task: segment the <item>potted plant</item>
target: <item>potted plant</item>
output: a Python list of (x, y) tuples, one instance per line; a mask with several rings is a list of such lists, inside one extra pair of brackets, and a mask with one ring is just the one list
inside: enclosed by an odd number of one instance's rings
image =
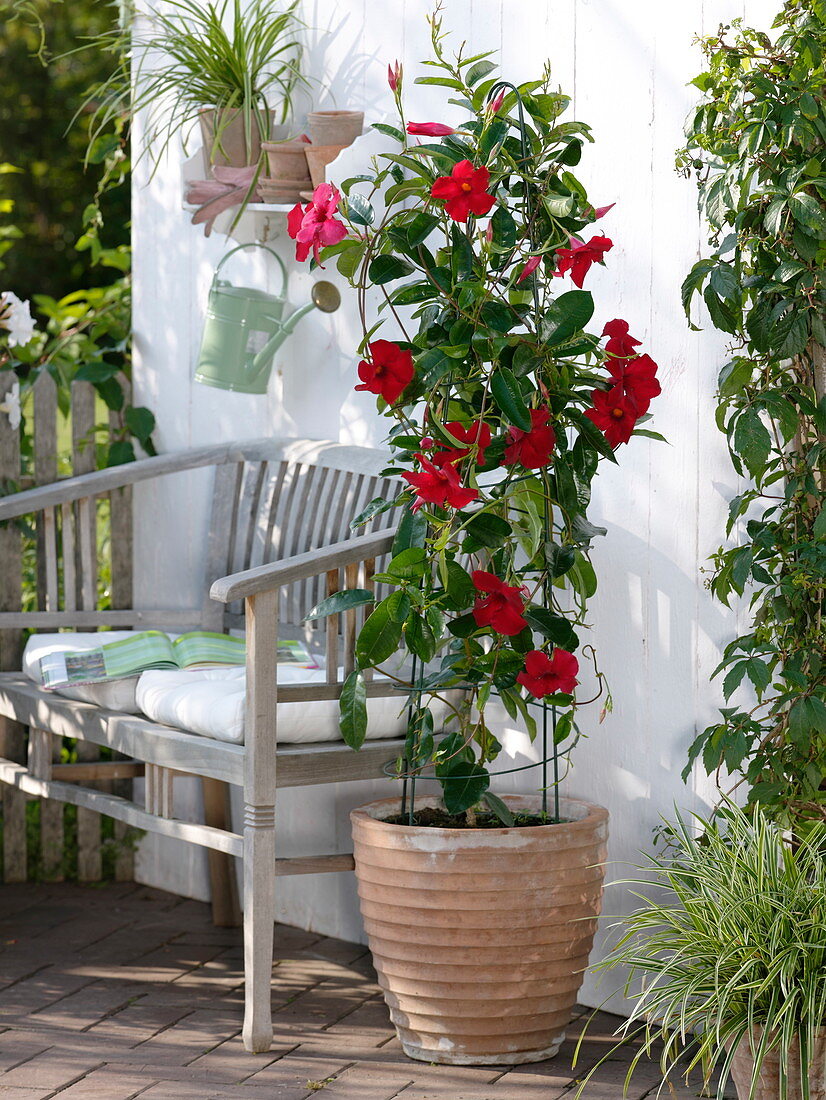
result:
[[(137, 20), (135, 26), (95, 39), (95, 45), (112, 49), (120, 62), (108, 80), (93, 90), (83, 107), (95, 106), (91, 136), (106, 129), (113, 116), (121, 114), (126, 103), (131, 115), (146, 111), (144, 147), (157, 163), (176, 134), (186, 139), (195, 125), (200, 125), (207, 168), (215, 165), (237, 167), (259, 166), (262, 142), (270, 137), (274, 120), (284, 122), (290, 113), (292, 93), (300, 77), (301, 46), (296, 36), (301, 24), (297, 14), (298, 0), (174, 0), (170, 0), (160, 9), (153, 10), (146, 30)], [(131, 35), (131, 56), (135, 58), (134, 72), (130, 72), (129, 55), (122, 49), (124, 35)]]
[[(730, 1074), (734, 1079), (740, 1100), (824, 1100), (826, 1087), (826, 826), (819, 824), (794, 850), (778, 825), (759, 808), (748, 814), (729, 802), (714, 823), (678, 819), (663, 830), (664, 850), (647, 858), (640, 877), (628, 881), (645, 904), (624, 920), (618, 946), (594, 969), (628, 968), (625, 993), (634, 997), (633, 1009), (619, 1034), (643, 1038), (628, 1075), (629, 1080), (638, 1061), (661, 1042), (660, 1065), (664, 1080), (674, 1072), (687, 1076), (701, 1066), (706, 1089), (716, 1069), (720, 1075), (713, 1095), (722, 1100)], [(589, 1073), (575, 1095), (587, 1095)]]
[[(704, 96), (688, 123), (688, 142), (678, 161), (686, 171), (696, 171), (702, 204), (711, 227), (711, 252), (694, 266), (682, 287), (685, 309), (700, 291), (715, 327), (728, 334), (733, 355), (720, 370), (717, 415), (737, 476), (748, 479), (730, 504), (727, 537), (736, 529), (737, 543), (718, 549), (709, 588), (724, 604), (748, 591), (750, 624), (726, 647), (719, 667), (727, 706), (693, 744), (686, 776), (698, 757), (709, 773), (725, 769), (748, 793), (748, 802), (761, 805), (799, 836), (826, 814), (826, 586), (826, 506), (823, 489), (826, 470), (826, 172), (823, 166), (823, 55), (826, 48), (826, 13), (821, 5), (788, 0), (775, 20), (773, 37), (735, 22), (702, 42), (708, 68), (694, 80)], [(751, 686), (757, 700), (741, 693), (731, 700), (741, 684)]]
[[(516, 88), (498, 80), (487, 56), (448, 58), (439, 16), (432, 17), (432, 78), (468, 109), (461, 126), (407, 121), (398, 64), (388, 70), (401, 125), (376, 127), (397, 145), (364, 175), (342, 183), (344, 197), (327, 182), (288, 217), (298, 260), (334, 261), (356, 288), (364, 330), (357, 388), (376, 395), (379, 409), (392, 421), (390, 471), (404, 488), (390, 499), (375, 498), (353, 525), (394, 510), (401, 517), (391, 559), (375, 579), (390, 593), (375, 603), (356, 640), (357, 668), (347, 677), (340, 701), (344, 740), (358, 750), (367, 728), (366, 677), (402, 648), (413, 662), (409, 678), (387, 668), (409, 692), (409, 730), (404, 758), (398, 765), (402, 795), (353, 812), (354, 844), (362, 911), (381, 984), (406, 1053), (417, 1059), (450, 1063), (519, 1063), (548, 1057), (559, 1047), (582, 979), (599, 910), (607, 828), (606, 810), (558, 796), (560, 755), (578, 738), (578, 683), (586, 609), (597, 582), (589, 557), (590, 540), (605, 532), (587, 519), (592, 480), (600, 461), (616, 462), (618, 446), (643, 433), (650, 401), (660, 390), (655, 367), (623, 320), (606, 315), (597, 333), (586, 331), (596, 306), (584, 283), (613, 242), (592, 227), (611, 207), (595, 209), (571, 169), (579, 160), (589, 127), (560, 119), (569, 101), (551, 88), (549, 74)], [(489, 767), (501, 750), (489, 714), (495, 701), (542, 743), (538, 794), (500, 798), (492, 792)], [(329, 598), (309, 613), (316, 618), (376, 601), (372, 590), (350, 590)], [(423, 780), (434, 775), (442, 794), (421, 797)], [(381, 297), (378, 317), (372, 315), (372, 294)]]

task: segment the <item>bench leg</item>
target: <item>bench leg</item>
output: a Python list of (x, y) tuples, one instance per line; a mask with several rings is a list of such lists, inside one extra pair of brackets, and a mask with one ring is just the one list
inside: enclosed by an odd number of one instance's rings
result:
[[(242, 923), (235, 872), (235, 857), (211, 849), (207, 849), (213, 924), (217, 927), (237, 927)], [(206, 825), (225, 830), (230, 830), (229, 785), (219, 780), (203, 777), (201, 781)]]
[(243, 1037), (245, 1048), (252, 1052), (265, 1052), (271, 1048), (273, 1036), (271, 1001), (271, 990), (275, 909), (275, 805), (247, 805), (245, 811), (244, 846), (244, 944), (245, 970), (245, 1011)]

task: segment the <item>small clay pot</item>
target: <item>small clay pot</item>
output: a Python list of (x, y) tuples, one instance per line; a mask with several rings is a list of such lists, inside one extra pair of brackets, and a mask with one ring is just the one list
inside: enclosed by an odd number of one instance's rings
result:
[(210, 174), (213, 166), (245, 167), (258, 163), (261, 152), (262, 137), (267, 138), (272, 124), (272, 113), (270, 113), (268, 133), (263, 136), (260, 131), (261, 125), (260, 113), (255, 111), (251, 114), (249, 139), (246, 131), (244, 116), (242, 110), (225, 110), (220, 112), (213, 108), (204, 108), (199, 113), (205, 171)]
[(308, 131), (312, 144), (318, 146), (338, 145), (345, 146), (352, 144), (361, 134), (364, 126), (364, 112), (345, 110), (311, 111), (308, 116)]
[(287, 180), (283, 179), (275, 180), (263, 177), (258, 180), (257, 188), (264, 202), (270, 204), (278, 204), (299, 202), (303, 191), (307, 185), (307, 180)]
[(269, 169), (268, 178), (274, 181), (289, 181), (289, 186), (298, 181), (303, 188), (311, 180), (305, 152), (307, 147), (306, 143), (298, 141), (288, 141), (286, 142), (262, 142), (262, 149), (266, 152)]
[[(405, 1053), (414, 1059), (441, 1064), (470, 1065), (520, 1064), (552, 1057), (560, 1048), (581, 986), (600, 910), (606, 851), (608, 813), (605, 809), (579, 801), (561, 799), (561, 823), (526, 827), (479, 829), (454, 829), (390, 824), (386, 819), (399, 812), (399, 799), (386, 799), (352, 811), (355, 867), (361, 911), (379, 981)], [(539, 797), (511, 795), (504, 800), (512, 811), (535, 814), (542, 808)], [(437, 799), (423, 798), (416, 806), (436, 806)]]
[[(780, 1093), (780, 1055), (776, 1047), (765, 1054), (753, 1100), (776, 1100)], [(818, 1032), (809, 1070), (809, 1087), (811, 1100), (826, 1100), (826, 1027)], [(748, 1036), (743, 1038), (736, 1051), (732, 1063), (732, 1075), (740, 1100), (748, 1100), (754, 1063)], [(787, 1072), (788, 1078), (788, 1100), (802, 1100), (803, 1094), (799, 1064), (798, 1045), (796, 1039), (792, 1044)], [(753, 1040), (755, 1048), (759, 1048), (760, 1032), (758, 1028)]]
[(326, 166), (334, 161), (341, 151), (348, 146), (345, 145), (306, 145), (306, 157), (312, 182), (314, 188), (326, 181)]

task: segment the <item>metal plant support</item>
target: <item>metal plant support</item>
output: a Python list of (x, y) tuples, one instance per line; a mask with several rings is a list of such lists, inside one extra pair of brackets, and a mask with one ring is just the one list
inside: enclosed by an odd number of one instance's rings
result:
[[(543, 817), (548, 817), (548, 764), (552, 764), (553, 781), (553, 823), (560, 822), (559, 782), (560, 778), (558, 745), (556, 740), (557, 710), (543, 699), (541, 728), (542, 756), (540, 761), (516, 767), (498, 770), (497, 774), (512, 774), (542, 766), (541, 796)], [(406, 757), (401, 760), (401, 773), (396, 769), (387, 772), (402, 778), (401, 815), (407, 815), (409, 826), (415, 823), (415, 799), (417, 777), (435, 781), (435, 776), (422, 776)], [(518, 88), (510, 82), (498, 81), (488, 92), (487, 101), (489, 105), (501, 91), (512, 93), (516, 98), (522, 159), (527, 161), (529, 152), (522, 99)], [(408, 730), (413, 720), (414, 711), (420, 708), (424, 669), (419, 670), (419, 663), (415, 654), (412, 661), (410, 702), (408, 708)], [(536, 248), (533, 201), (530, 189), (525, 187), (524, 210), (532, 254)], [(552, 541), (552, 528), (546, 483), (544, 503), (544, 533), (546, 542)], [(543, 585), (544, 602), (548, 607), (552, 601), (551, 579), (547, 569)], [(540, 305), (537, 284), (533, 279), (534, 316), (538, 318)], [(549, 757), (549, 738), (552, 745), (552, 752)], [(449, 376), (445, 384), (451, 385)]]

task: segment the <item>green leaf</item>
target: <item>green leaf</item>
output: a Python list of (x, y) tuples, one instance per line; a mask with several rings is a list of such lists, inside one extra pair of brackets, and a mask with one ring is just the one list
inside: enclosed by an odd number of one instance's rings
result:
[(340, 716), (340, 727), (342, 738), (349, 747), (356, 750), (360, 749), (365, 740), (367, 728), (367, 711), (366, 686), (361, 670), (355, 670), (348, 675), (343, 685), (339, 702)]
[(488, 789), (490, 782), (490, 775), (481, 765), (467, 762), (457, 758), (446, 765), (437, 766), (436, 773), (442, 785), (445, 806), (449, 814), (460, 814), (477, 803)]
[(490, 385), (491, 393), (497, 405), (511, 423), (523, 431), (531, 431), (531, 420), (530, 413), (524, 401), (519, 383), (511, 371), (500, 365), (491, 376)]
[(817, 538), (822, 538), (826, 537), (826, 502), (821, 508), (813, 526), (813, 535)]
[(768, 233), (774, 236), (779, 236), (781, 232), (786, 209), (786, 199), (776, 199), (769, 204), (764, 217), (764, 225)]
[(477, 594), (477, 590), (471, 577), (463, 567), (457, 561), (448, 561), (446, 566), (447, 578), (446, 590), (454, 610), (461, 610), (473, 602)]
[(427, 519), (419, 512), (414, 512), (409, 504), (404, 510), (392, 547), (392, 554), (394, 558), (407, 549), (424, 546), (428, 528)]
[(732, 307), (718, 296), (710, 284), (704, 292), (703, 297), (709, 312), (714, 327), (729, 334), (736, 334), (738, 330), (738, 319)]
[(569, 571), (575, 563), (576, 555), (575, 548), (570, 545), (561, 545), (548, 541), (545, 545), (545, 557), (552, 579), (557, 579)]
[(87, 381), (95, 384), (102, 381), (108, 380), (116, 376), (121, 368), (121, 366), (110, 364), (102, 360), (94, 360), (80, 366), (74, 376), (74, 380), (79, 381)]
[(487, 791), (482, 798), (483, 803), (495, 814), (505, 827), (513, 827), (515, 820), (513, 815), (503, 800), (491, 791)]
[(387, 511), (395, 506), (395, 502), (387, 500), (381, 497), (377, 497), (372, 499), (358, 515), (351, 521), (350, 525), (351, 531), (363, 525), (376, 516)]
[(423, 576), (427, 566), (425, 549), (421, 546), (412, 546), (403, 550), (392, 558), (386, 569), (387, 574), (402, 581), (415, 579)]
[(417, 371), (424, 389), (429, 389), (438, 384), (448, 372), (456, 367), (456, 361), (445, 353), (442, 347), (430, 348), (419, 356), (416, 361)]
[(414, 654), (425, 664), (432, 660), (435, 653), (437, 640), (428, 622), (417, 611), (413, 611), (407, 619), (405, 626), (405, 639), (408, 649)]
[(404, 228), (408, 244), (411, 249), (417, 248), (440, 224), (437, 217), (421, 210)]
[(486, 76), (495, 71), (497, 67), (494, 63), (486, 60), (481, 60), (474, 64), (465, 74), (465, 80), (468, 85), (472, 86), (480, 81)]
[(813, 196), (804, 192), (790, 196), (789, 201), (789, 207), (796, 222), (802, 226), (809, 233), (821, 240), (826, 239), (826, 212), (823, 205)]
[(401, 130), (393, 126), (383, 123), (373, 123), (372, 128), (381, 133), (387, 136), (391, 136), (401, 143), (405, 144), (405, 136)]
[(512, 534), (512, 528), (509, 522), (497, 515), (487, 512), (480, 512), (471, 519), (466, 527), (467, 533), (475, 543), (483, 547), (494, 549), (502, 544)]
[(543, 324), (543, 337), (549, 346), (554, 346), (564, 342), (583, 329), (593, 315), (594, 309), (593, 297), (589, 291), (575, 290), (561, 294), (553, 303)]
[(391, 621), (403, 624), (409, 615), (411, 608), (411, 601), (406, 591), (398, 590), (386, 598), (385, 602)]
[(380, 255), (371, 261), (368, 270), (368, 277), (375, 285), (381, 285), (408, 276), (414, 272), (415, 268), (405, 260), (393, 255)]
[(524, 616), (530, 626), (544, 637), (563, 649), (572, 652), (578, 647), (579, 641), (578, 637), (569, 621), (562, 616), (557, 615), (546, 609), (532, 606), (525, 610)]
[(498, 206), (491, 219), (492, 242), (494, 249), (498, 252), (510, 251), (514, 247), (517, 237), (517, 228), (515, 220), (509, 210), (503, 206)]
[(346, 200), (344, 207), (344, 211), (349, 220), (359, 225), (368, 226), (373, 224), (375, 217), (375, 212), (372, 206), (364, 197), (357, 194), (352, 194)]
[(110, 445), (107, 457), (107, 466), (111, 467), (135, 461), (136, 458), (133, 446), (129, 441), (118, 441)]
[(155, 417), (149, 409), (142, 407), (127, 407), (124, 418), (126, 427), (142, 444), (148, 440), (155, 428)]
[(393, 620), (386, 600), (378, 604), (361, 629), (356, 644), (356, 656), (362, 668), (380, 664), (398, 650), (402, 632), (402, 624)]
[(353, 608), (375, 602), (375, 593), (365, 589), (347, 589), (329, 596), (313, 607), (305, 617), (305, 622), (325, 617), (352, 609)]
[(734, 300), (738, 299), (741, 293), (741, 288), (734, 269), (728, 264), (720, 264), (713, 269), (710, 278), (710, 284), (717, 294), (723, 299)]
[(734, 429), (733, 446), (737, 454), (741, 456), (751, 474), (756, 477), (764, 471), (771, 447), (771, 436), (757, 412), (751, 408), (747, 408), (738, 418)]

